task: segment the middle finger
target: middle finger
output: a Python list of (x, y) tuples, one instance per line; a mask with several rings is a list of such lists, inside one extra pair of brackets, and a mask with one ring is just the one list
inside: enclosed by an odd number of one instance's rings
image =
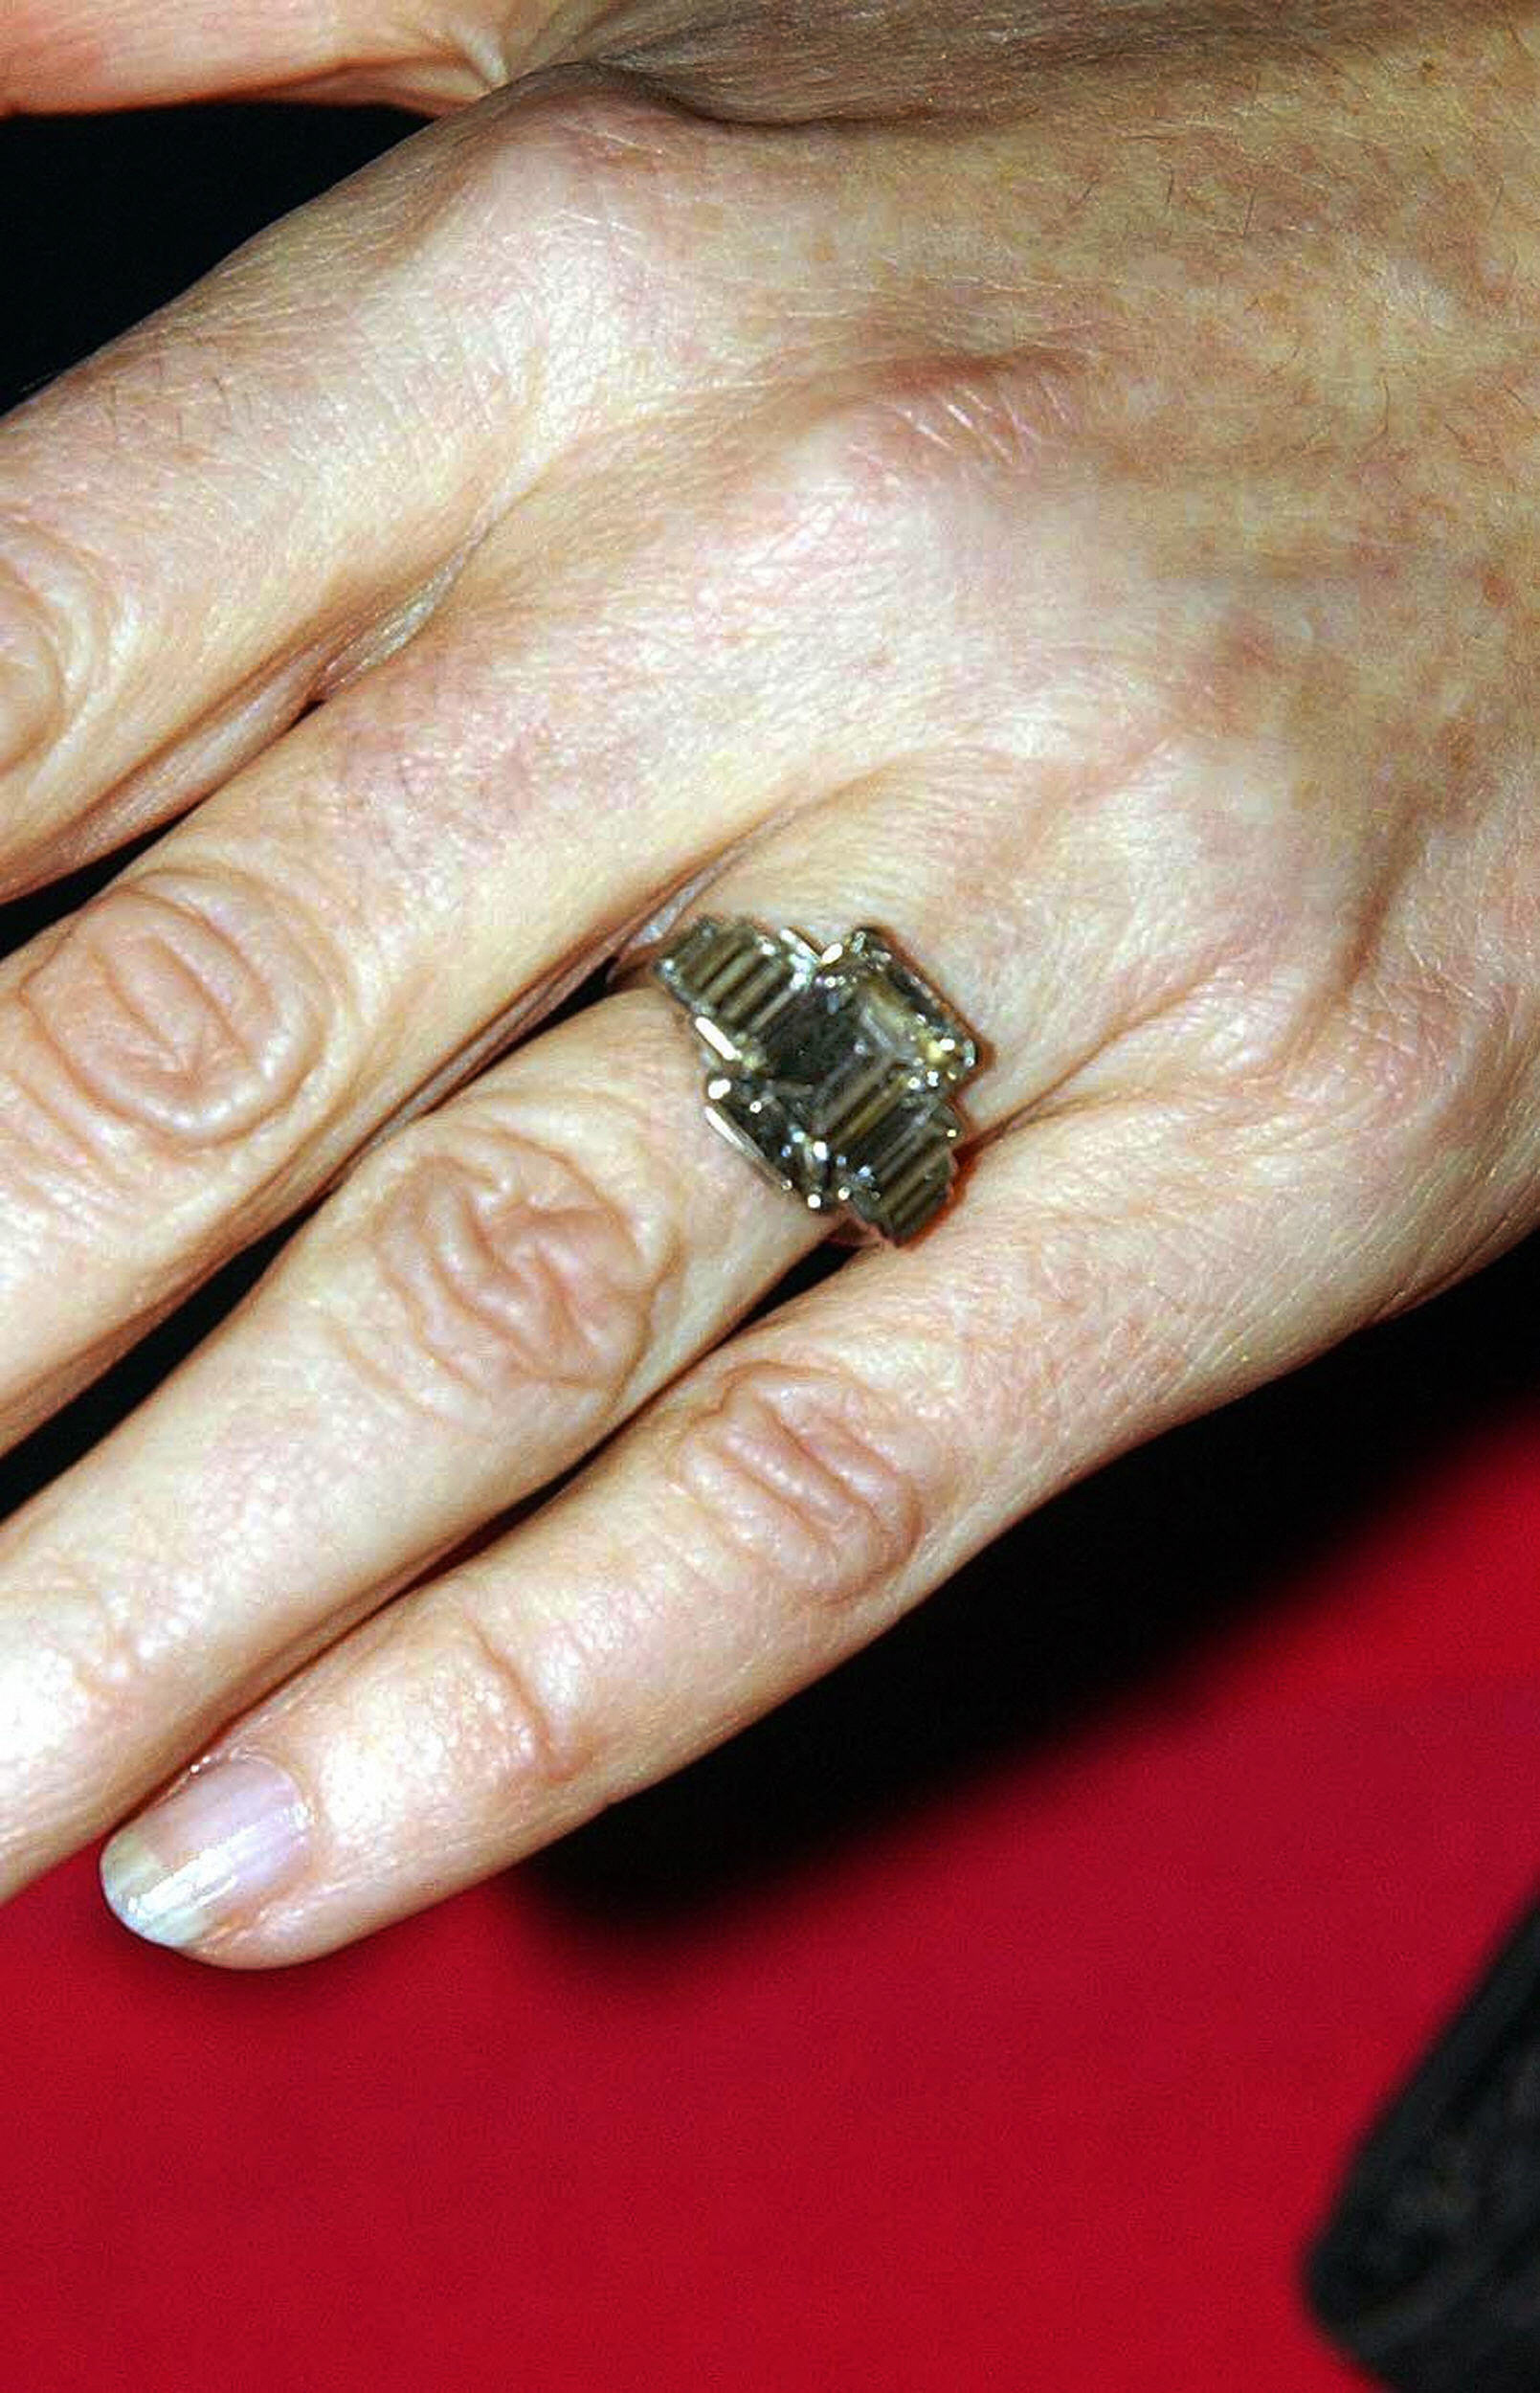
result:
[[(877, 391), (832, 376), (746, 408), (740, 397), (680, 407), (552, 475), (488, 537), (435, 617), (408, 647), (320, 709), (82, 909), (0, 967), (0, 1308), (14, 1330), (0, 1368), (0, 1433), (22, 1434), (226, 1258), (312, 1196), (380, 1125), (453, 1085), (550, 1005), (647, 910), (764, 821), (925, 749), (941, 720), (953, 742), (1074, 754), (1074, 712), (1094, 723), (1100, 704), (1082, 641), (1066, 663), (1051, 636), (1092, 571), (1082, 502), (1054, 502), (1034, 442), (1061, 424), (1063, 391), (1031, 352), (1004, 365), (904, 373)], [(958, 586), (959, 512), (971, 503), (978, 550)], [(1015, 487), (1013, 503), (981, 504), (969, 477)], [(954, 475), (948, 460), (962, 409), (974, 426)], [(1052, 737), (1038, 702), (1060, 682)]]
[[(0, 967), (0, 1307), (10, 1330), (0, 1373), (0, 1428), (19, 1436), (226, 1257), (310, 1197), (379, 1125), (467, 1071), (612, 947), (641, 909), (801, 792), (868, 772), (896, 729), (838, 706), (871, 630), (850, 593), (767, 592), (764, 488), (739, 506), (678, 507), (665, 541), (626, 525), (626, 508), (651, 513), (616, 469), (550, 503), (551, 523), (528, 509), (481, 557), (437, 622), (400, 657), (318, 713), (83, 909)], [(808, 717), (840, 727), (809, 751)], [(742, 639), (748, 590), (756, 593), (756, 637)], [(703, 516), (709, 519), (713, 567), (699, 564)], [(540, 559), (539, 609), (526, 597)], [(700, 763), (681, 770), (685, 737)]]
[[(10, 1873), (29, 1874), (116, 1816), (190, 1747), (476, 1530), (575, 1464), (740, 1318), (822, 1234), (816, 1219), (768, 1188), (713, 1134), (701, 1107), (702, 1063), (655, 992), (625, 990), (545, 1034), (435, 1115), (382, 1145), (301, 1235), (233, 1319), (121, 1430), (17, 1517), (0, 1542), (0, 1712), (9, 1717)], [(1036, 819), (1028, 778), (1000, 762), (930, 760), (922, 783), (888, 778), (834, 797), (743, 849), (710, 891), (710, 910), (782, 918), (796, 904), (818, 937), (881, 912), (919, 956), (945, 954), (953, 1000), (987, 1018), (1003, 1055), (966, 1092), (966, 1115), (987, 1129), (1073, 1074), (1122, 1023), (1174, 1003), (1194, 968), (1192, 955), (1122, 952), (1106, 901), (1108, 839)], [(975, 874), (997, 891), (997, 912), (976, 902)]]

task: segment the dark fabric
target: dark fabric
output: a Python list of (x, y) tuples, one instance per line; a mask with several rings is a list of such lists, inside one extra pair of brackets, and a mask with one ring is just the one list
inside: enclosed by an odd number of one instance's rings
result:
[(1477, 1989), (1368, 2136), (1310, 2259), (1308, 2287), (1316, 2315), (1343, 2347), (1401, 2393), (1533, 2393), (1540, 2384), (1540, 1910), (1528, 1912)]

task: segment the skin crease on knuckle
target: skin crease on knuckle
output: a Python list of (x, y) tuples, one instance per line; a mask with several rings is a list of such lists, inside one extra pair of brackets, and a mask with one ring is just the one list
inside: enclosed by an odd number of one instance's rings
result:
[[(158, 1627), (146, 1643), (131, 1615), (115, 1601), (112, 1584), (76, 1572), (65, 1579), (56, 1567), (29, 1589), (28, 1614), (16, 1622), (8, 1605), (5, 1667), (0, 1676), (0, 1776), (9, 1793), (0, 1828), (0, 1900), (5, 1896), (8, 1852), (20, 1856), (24, 1880), (27, 1855), (60, 1836), (60, 1823), (76, 1831), (52, 1847), (62, 1851), (94, 1826), (102, 1792), (100, 1764), (133, 1742), (123, 1737), (124, 1723), (134, 1722), (156, 1682)], [(83, 1775), (78, 1762), (82, 1752), (97, 1757), (97, 1768)]]
[[(190, 1250), (216, 1252), (253, 1204), (277, 1201), (281, 1179), (311, 1137), (323, 1132), (346, 1085), (357, 1040), (346, 972), (276, 892), (225, 868), (149, 868), (109, 889), (41, 944), (0, 1018), (0, 1205), (28, 1303), (30, 1369), (47, 1381), (76, 1354), (114, 1339), (98, 1308), (104, 1275), (123, 1278), (126, 1309), (149, 1319), (188, 1278)], [(84, 1267), (56, 1272), (45, 1292), (31, 1259), (43, 1237)]]
[(336, 1024), (324, 1000), (317, 946), (301, 935), (274, 896), (242, 877), (153, 869), (114, 887), (78, 916), (16, 988), (34, 1100), (83, 1141), (109, 1152), (126, 1139), (137, 1159), (162, 1164), (250, 1140), (270, 1126), (281, 1130), (301, 1090), (317, 1088), (314, 1069)]
[(742, 1592), (790, 1624), (804, 1609), (856, 1611), (886, 1598), (919, 1553), (929, 1518), (942, 1507), (954, 1474), (935, 1423), (907, 1415), (847, 1368), (767, 1359), (730, 1360), (689, 1403), (669, 1439), (663, 1496), (681, 1502), (684, 1528), (670, 1532), (670, 1551), (696, 1577)]
[(66, 552), (60, 543), (13, 525), (0, 527), (0, 791), (5, 796), (8, 826), (24, 798), (25, 774), (33, 761), (56, 746), (78, 706), (82, 683), (90, 679), (92, 660), (105, 654), (110, 644), (105, 608), (99, 578), (85, 561)]
[[(652, 1344), (662, 1286), (673, 1279), (678, 1258), (658, 1202), (636, 1224), (601, 1171), (544, 1139), (514, 1104), (488, 1102), (457, 1124), (453, 1145), (431, 1124), (396, 1141), (347, 1192), (338, 1233), (346, 1247), (362, 1241), (368, 1255), (363, 1288), (337, 1322), (337, 1332), (358, 1369), (396, 1403), (480, 1437), (495, 1423), (507, 1435), (512, 1401), (560, 1397), (598, 1426), (620, 1407), (625, 1387)], [(580, 1145), (591, 1149), (594, 1134), (591, 1118)]]

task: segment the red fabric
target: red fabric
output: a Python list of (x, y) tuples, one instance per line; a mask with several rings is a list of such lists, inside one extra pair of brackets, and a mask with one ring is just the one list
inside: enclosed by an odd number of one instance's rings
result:
[(906, 1803), (651, 1932), (563, 1898), (559, 1879), (517, 1872), (350, 1953), (293, 1974), (215, 1974), (134, 1944), (100, 1910), (89, 1857), (53, 1874), (0, 1921), (9, 2161), (0, 2239), (10, 2287), (0, 2381), (27, 2393), (187, 2387), (647, 2393), (705, 2385), (746, 2393), (951, 2393), (1004, 2384), (1053, 2393), (1337, 2393), (1357, 2381), (1314, 2336), (1295, 2293), (1300, 2249), (1368, 2111), (1421, 2047), (1531, 1885), (1540, 1853), (1540, 1642), (1534, 1637), (1540, 1423), (1512, 1405), (1498, 1431), (1434, 1450), (1400, 1492), (1383, 1490), (1253, 1610), (1043, 1741), (931, 1780)]

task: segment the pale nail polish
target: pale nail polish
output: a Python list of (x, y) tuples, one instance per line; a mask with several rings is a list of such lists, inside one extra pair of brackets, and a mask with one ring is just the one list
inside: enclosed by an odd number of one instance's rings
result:
[(114, 1835), (101, 1855), (100, 1873), (105, 1899), (123, 1925), (152, 1942), (185, 1950), (236, 1920), (299, 1873), (307, 1850), (308, 1825), (304, 1803), (293, 1780), (274, 1763), (254, 1756), (214, 1762)]

